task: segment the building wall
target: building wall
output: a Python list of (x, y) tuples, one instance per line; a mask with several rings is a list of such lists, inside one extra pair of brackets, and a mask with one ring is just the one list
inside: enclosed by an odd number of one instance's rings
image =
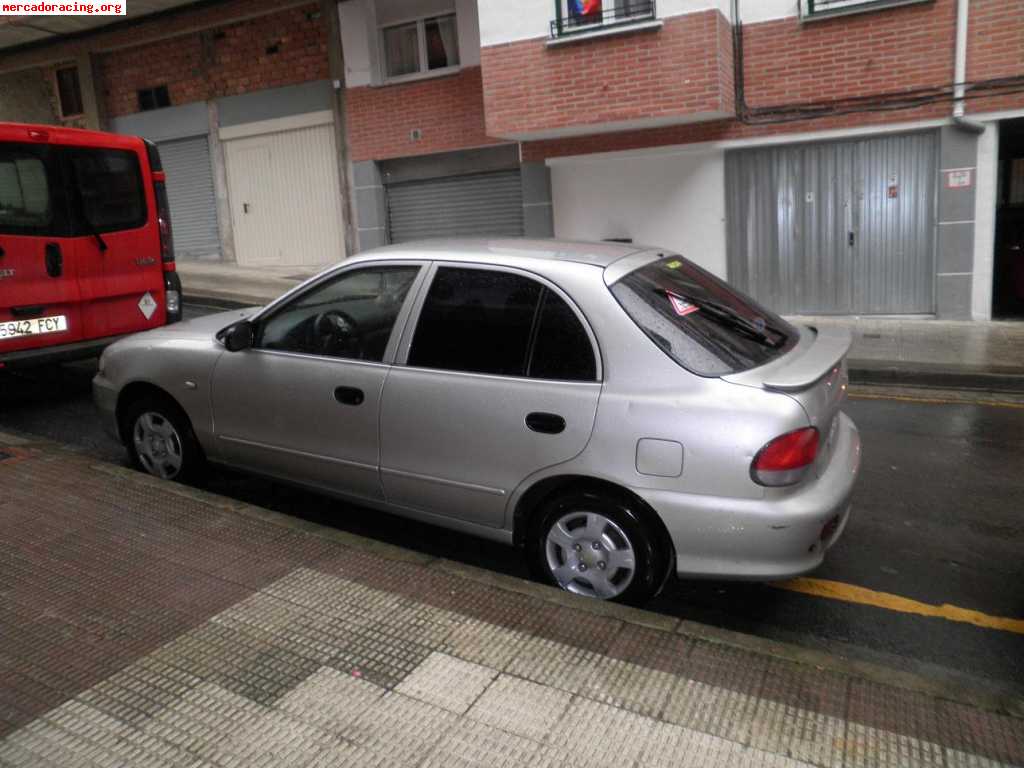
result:
[(140, 46), (115, 51), (104, 55), (101, 61), (107, 117), (115, 117), (139, 111), (137, 90), (167, 83), (172, 104), (183, 104), (328, 78), (325, 26), (318, 18), (319, 4), (311, 3), (237, 23), (182, 35)]
[(573, 42), (551, 48), (543, 38), (485, 47), (480, 55), (484, 74), (484, 97), (488, 131), (493, 135), (516, 137), (560, 133), (571, 127), (592, 126), (597, 130), (632, 121), (685, 121), (725, 115), (731, 106), (732, 57), (727, 20), (714, 9), (665, 19), (662, 29)]
[(46, 78), (52, 74), (38, 67), (0, 75), (0, 121), (6, 121), (51, 124), (58, 122), (53, 93), (54, 88)]
[(704, 149), (642, 157), (628, 156), (564, 160), (551, 166), (555, 236), (588, 240), (630, 237), (634, 242), (672, 249), (720, 276), (726, 275), (724, 156), (722, 149)]
[[(487, 135), (484, 123), (484, 107), (480, 67), (465, 68), (453, 75), (414, 81), (382, 87), (367, 86), (347, 90), (348, 129), (353, 161), (384, 159), (446, 151), (494, 144), (502, 141)], [(412, 130), (420, 130), (421, 139), (412, 138)]]

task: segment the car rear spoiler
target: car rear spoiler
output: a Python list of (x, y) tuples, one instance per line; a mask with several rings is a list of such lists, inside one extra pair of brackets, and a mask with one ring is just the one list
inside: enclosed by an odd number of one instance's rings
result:
[(843, 359), (852, 345), (852, 337), (849, 331), (838, 329), (818, 329), (810, 327), (800, 327), (801, 340), (790, 352), (766, 365), (747, 371), (721, 377), (728, 382), (778, 391), (790, 392), (808, 389), (832, 371)]

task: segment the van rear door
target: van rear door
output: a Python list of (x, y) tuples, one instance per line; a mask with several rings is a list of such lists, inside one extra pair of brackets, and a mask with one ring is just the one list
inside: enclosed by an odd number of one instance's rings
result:
[(145, 146), (141, 140), (127, 137), (105, 137), (111, 146), (69, 146), (65, 148), (65, 166), (71, 192), (72, 217), (75, 222), (74, 246), (81, 294), (85, 338), (101, 338), (139, 331), (163, 325), (167, 320), (164, 296), (164, 278), (152, 185), (144, 182), (149, 175)]
[(45, 132), (32, 136), (32, 130), (19, 125), (0, 132), (0, 355), (79, 341), (84, 338), (80, 299), (68, 214), (68, 207), (57, 150), (46, 142)]

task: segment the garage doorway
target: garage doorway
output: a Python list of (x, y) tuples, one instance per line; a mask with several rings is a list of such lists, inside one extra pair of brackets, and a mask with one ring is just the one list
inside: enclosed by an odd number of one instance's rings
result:
[(734, 151), (726, 155), (726, 183), (728, 280), (775, 310), (787, 314), (931, 314), (935, 306), (935, 248), (938, 138), (936, 131), (835, 142), (822, 142)]
[(993, 286), (993, 317), (999, 319), (1024, 319), (1024, 119), (1000, 122), (1000, 134)]
[[(341, 200), (333, 126), (329, 123), (224, 140), (224, 145), (235, 247), (239, 264), (246, 266), (310, 267), (334, 263), (345, 258), (341, 224)], [(233, 131), (245, 130), (245, 126), (238, 126)]]

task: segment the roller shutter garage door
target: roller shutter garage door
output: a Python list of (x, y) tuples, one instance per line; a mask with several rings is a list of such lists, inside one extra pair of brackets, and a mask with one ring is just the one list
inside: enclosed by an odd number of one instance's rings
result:
[(170, 208), (175, 252), (177, 256), (191, 258), (220, 257), (220, 243), (213, 181), (207, 136), (189, 138), (159, 142), (158, 147), (166, 177), (166, 184)]
[(387, 186), (389, 238), (392, 244), (427, 238), (473, 236), (521, 236), (523, 232), (522, 190), (519, 169), (393, 183)]
[(728, 280), (777, 312), (798, 314), (926, 314), (934, 311), (936, 202), (937, 188), (938, 138), (935, 131), (734, 151), (726, 154)]

